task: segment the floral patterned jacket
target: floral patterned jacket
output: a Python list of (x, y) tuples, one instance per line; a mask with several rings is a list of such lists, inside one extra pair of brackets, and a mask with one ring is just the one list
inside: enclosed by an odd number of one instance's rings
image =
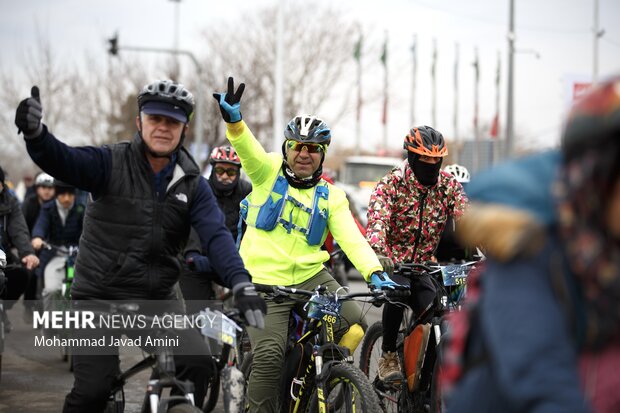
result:
[(437, 185), (426, 187), (419, 183), (406, 159), (402, 164), (396, 167), (378, 182), (371, 196), (367, 215), (368, 219), (366, 238), (376, 253), (389, 257), (396, 263), (407, 262), (421, 262), (431, 260), (449, 216), (459, 219), (464, 212), (468, 201), (461, 184), (451, 175), (442, 171), (439, 176)]

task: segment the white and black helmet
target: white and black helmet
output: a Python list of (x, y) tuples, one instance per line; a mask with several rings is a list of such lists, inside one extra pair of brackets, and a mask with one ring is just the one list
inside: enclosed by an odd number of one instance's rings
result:
[(169, 80), (159, 80), (149, 84), (145, 85), (138, 96), (138, 105), (141, 112), (144, 108), (145, 104), (152, 102), (161, 103), (165, 103), (174, 107), (182, 109), (185, 114), (188, 122), (193, 113), (195, 104), (194, 96), (182, 84)]
[(36, 176), (34, 186), (35, 184), (35, 187), (41, 186), (46, 187), (54, 187), (55, 181), (53, 177), (47, 173), (41, 172)]
[(470, 174), (467, 169), (463, 166), (456, 164), (447, 165), (444, 169), (444, 171), (454, 176), (457, 180), (461, 184), (470, 182)]

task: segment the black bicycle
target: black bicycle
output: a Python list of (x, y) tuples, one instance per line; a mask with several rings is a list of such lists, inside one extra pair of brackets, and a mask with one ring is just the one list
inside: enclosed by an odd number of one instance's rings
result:
[[(334, 324), (339, 320), (342, 301), (360, 298), (370, 298), (368, 302), (379, 305), (387, 300), (386, 291), (377, 291), (362, 293), (342, 294), (331, 292), (320, 286), (313, 291), (277, 286), (257, 286), (258, 290), (267, 293), (266, 299), (281, 302), (289, 300), (308, 305), (306, 315), (300, 319), (302, 328), (297, 329), (296, 323), (290, 323), (291, 336), (296, 338), (289, 340), (285, 356), (285, 366), (299, 349), (303, 353), (295, 375), (282, 377), (280, 388), (280, 395), (283, 411), (298, 412), (322, 412), (353, 411), (374, 413), (380, 411), (379, 400), (366, 376), (353, 364), (353, 358), (346, 347), (340, 346), (334, 341)], [(247, 381), (251, 373), (252, 355), (248, 354), (245, 358), (241, 369)], [(295, 330), (300, 333), (298, 339), (294, 334)]]
[(447, 312), (458, 309), (465, 294), (466, 279), (475, 262), (441, 265), (432, 263), (426, 264), (402, 264), (396, 267), (395, 273), (407, 277), (429, 277), (435, 286), (437, 292), (435, 298), (429, 307), (415, 319), (410, 311), (405, 311), (403, 326), (398, 334), (397, 349), (402, 369), (402, 377), (394, 380), (379, 380), (377, 373), (379, 359), (382, 354), (382, 344), (383, 326), (381, 321), (374, 323), (367, 331), (362, 344), (359, 367), (372, 382), (373, 386), (381, 401), (381, 412), (391, 412), (436, 413), (442, 411), (441, 396), (436, 382), (440, 343), (446, 328), (444, 317)]
[[(142, 413), (200, 413), (204, 411), (195, 405), (194, 398), (195, 387), (193, 382), (186, 380), (180, 380), (175, 377), (176, 369), (174, 360), (173, 343), (169, 338), (179, 330), (173, 326), (165, 326), (157, 316), (147, 316), (141, 313), (139, 305), (135, 303), (112, 303), (99, 300), (89, 300), (100, 307), (105, 305), (108, 310), (92, 312), (104, 316), (115, 315), (140, 316), (140, 320), (147, 325), (154, 326), (149, 331), (152, 336), (152, 341), (157, 344), (153, 352), (148, 354), (141, 360), (116, 376), (110, 394), (104, 413), (123, 413), (125, 408), (125, 400), (124, 386), (134, 376), (146, 370), (152, 370), (147, 386), (141, 409)], [(239, 320), (238, 312), (232, 312), (227, 315), (217, 310), (206, 309), (199, 314), (187, 315), (185, 319), (193, 319), (198, 316), (211, 320), (216, 319), (221, 320), (216, 324), (204, 323), (200, 326), (202, 335), (206, 338), (215, 339), (222, 344), (223, 353), (219, 360), (226, 359), (231, 350), (235, 348), (237, 332), (241, 329), (234, 319)], [(162, 396), (165, 389), (175, 389), (178, 395)], [(175, 314), (165, 314), (171, 316)]]

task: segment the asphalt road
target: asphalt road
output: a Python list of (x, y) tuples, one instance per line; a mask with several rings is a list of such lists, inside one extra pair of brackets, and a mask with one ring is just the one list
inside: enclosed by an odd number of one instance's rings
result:
[[(25, 412), (32, 413), (46, 413), (61, 412), (65, 395), (72, 388), (73, 377), (68, 368), (68, 362), (63, 362), (59, 350), (51, 348), (41, 348), (36, 353), (31, 350), (35, 332), (32, 328), (32, 324), (26, 324), (23, 320), (23, 304), (19, 301), (8, 313), (14, 329), (6, 336), (5, 350), (2, 356), (2, 367), (0, 383), (0, 412), (13, 413)], [(139, 413), (149, 370), (131, 379), (125, 389), (127, 403), (125, 413)], [(121, 367), (125, 368), (142, 359), (139, 351), (121, 350)], [(351, 291), (366, 291), (366, 286), (359, 275), (353, 269), (350, 274), (351, 282)], [(369, 325), (380, 318), (380, 310), (368, 305), (363, 308), (366, 312)], [(223, 412), (223, 408), (220, 402), (214, 412)]]

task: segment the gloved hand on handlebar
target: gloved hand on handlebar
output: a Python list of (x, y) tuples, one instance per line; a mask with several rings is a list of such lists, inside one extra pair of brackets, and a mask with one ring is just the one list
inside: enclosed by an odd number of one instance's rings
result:
[(392, 280), (386, 272), (376, 271), (371, 275), (369, 286), (373, 289), (408, 289), (409, 287), (404, 285), (398, 284)]
[(383, 269), (388, 275), (392, 275), (394, 271), (394, 264), (391, 258), (388, 257), (383, 255), (377, 255), (377, 257)]
[(200, 272), (212, 272), (213, 270), (212, 265), (211, 267), (210, 260), (206, 256), (198, 254), (197, 252), (191, 252), (186, 255), (186, 262), (190, 267), (190, 268)]
[(232, 77), (228, 77), (228, 91), (225, 93), (214, 93), (213, 96), (218, 102), (221, 114), (225, 122), (230, 123), (234, 123), (239, 122), (242, 118), (240, 111), (240, 101), (246, 85), (242, 82), (235, 93), (234, 88), (234, 81)]
[(267, 312), (267, 307), (263, 298), (259, 296), (254, 285), (250, 282), (243, 282), (234, 286), (232, 290), (234, 297), (236, 306), (244, 316), (248, 325), (261, 329), (264, 329), (264, 316)]

